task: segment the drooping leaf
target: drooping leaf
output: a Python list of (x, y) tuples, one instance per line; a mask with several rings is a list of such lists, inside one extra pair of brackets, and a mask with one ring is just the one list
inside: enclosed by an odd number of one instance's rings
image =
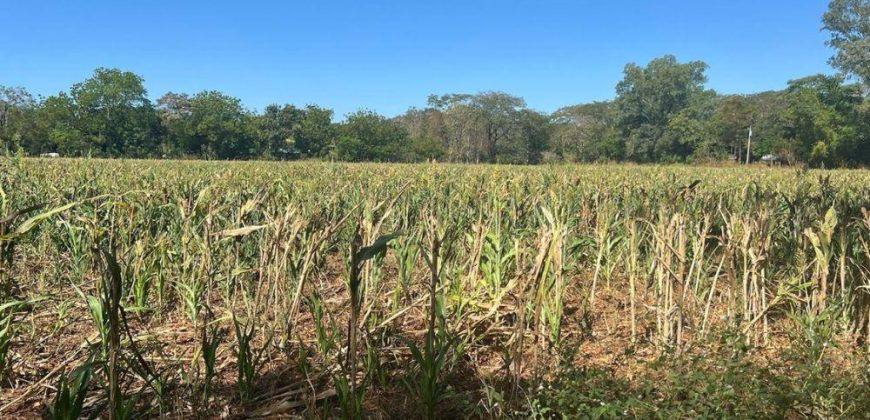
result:
[(8, 216), (0, 220), (0, 225), (4, 225), (16, 219), (21, 216), (28, 214), (34, 211), (39, 210), (45, 206), (45, 204), (38, 204), (36, 205), (30, 206), (23, 209), (19, 210)]
[(15, 233), (19, 235), (25, 234), (37, 226), (43, 221), (55, 215), (71, 208), (78, 204), (80, 202), (73, 202), (62, 206), (54, 208), (25, 220), (23, 223), (16, 228)]
[(400, 236), (399, 232), (381, 235), (375, 242), (368, 246), (361, 248), (357, 254), (358, 261), (364, 261), (372, 258), (385, 252), (390, 241)]
[(254, 226), (249, 226), (231, 229), (224, 230), (217, 233), (215, 235), (223, 237), (241, 237), (268, 227), (270, 225), (252, 225)]

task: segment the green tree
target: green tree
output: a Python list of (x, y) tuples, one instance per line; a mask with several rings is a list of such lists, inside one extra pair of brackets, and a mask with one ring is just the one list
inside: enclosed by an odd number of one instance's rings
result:
[(447, 151), (447, 158), (452, 161), (467, 162), (479, 162), (486, 159), (484, 143), (485, 132), (484, 120), (479, 109), (468, 103), (454, 102), (439, 109), (443, 116), (443, 143)]
[(255, 135), (250, 113), (243, 108), (239, 99), (216, 91), (203, 91), (189, 98), (190, 114), (183, 118), (182, 130), (181, 149), (184, 153), (210, 158), (227, 159), (246, 158), (260, 154), (255, 141)]
[(514, 142), (509, 142), (507, 150), (502, 150), (499, 161), (504, 162), (528, 164), (540, 163), (543, 153), (549, 145), (551, 130), (549, 119), (546, 115), (529, 109), (521, 109), (518, 117), (519, 125), (519, 134)]
[(870, 0), (832, 0), (827, 11), (823, 17), (824, 28), (829, 31), (831, 37), (827, 43), (836, 49), (836, 53), (830, 60), (831, 64), (846, 73), (854, 75), (864, 82), (865, 86), (870, 87)]
[(440, 140), (430, 137), (424, 136), (419, 136), (410, 138), (411, 146), (410, 154), (406, 154), (405, 160), (415, 162), (433, 160), (437, 161), (445, 158), (447, 154), (447, 151)]
[(33, 138), (35, 126), (35, 112), (37, 108), (37, 102), (29, 92), (23, 87), (9, 87), (0, 85), (0, 146), (10, 152), (26, 146)]
[(616, 103), (619, 114), (617, 124), (626, 140), (625, 157), (630, 160), (645, 162), (664, 160), (682, 160), (692, 152), (682, 144), (663, 140), (672, 118), (693, 104), (704, 91), (706, 64), (698, 60), (680, 64), (672, 54), (652, 60), (645, 68), (632, 63), (627, 65), (624, 70), (624, 78), (616, 86), (617, 96)]
[(423, 161), (431, 159), (440, 160), (448, 158), (448, 153), (446, 137), (447, 133), (445, 122), (445, 116), (442, 110), (432, 107), (420, 109), (412, 107), (403, 114), (395, 118), (396, 122), (403, 126), (408, 132), (412, 145), (412, 153), (409, 160), (416, 161)]
[(553, 113), (551, 119), (553, 124), (552, 145), (551, 150), (557, 155), (570, 161), (586, 161), (621, 160), (623, 156), (624, 143), (616, 127), (617, 111), (613, 102), (592, 102), (594, 103), (575, 105), (562, 108)]
[(296, 148), (295, 137), (306, 111), (289, 104), (281, 106), (273, 104), (267, 106), (262, 114), (256, 117), (256, 122), (259, 139), (262, 143), (260, 147), (263, 151), (264, 157), (276, 157), (285, 155), (292, 149)]
[(164, 131), (164, 135), (160, 147), (160, 154), (166, 156), (176, 156), (184, 153), (187, 140), (187, 128), (188, 120), (192, 113), (192, 107), (189, 94), (169, 92), (161, 96), (157, 101), (157, 108), (159, 117)]
[(716, 127), (713, 121), (718, 97), (714, 91), (708, 90), (693, 96), (687, 106), (670, 117), (657, 148), (663, 152), (659, 155), (667, 159), (684, 160), (689, 157), (704, 159), (716, 157)]
[(538, 114), (534, 116), (527, 110), (525, 101), (521, 98), (501, 92), (482, 92), (473, 95), (465, 94), (429, 95), (429, 106), (443, 113), (443, 141), (450, 159), (459, 161), (474, 162), (478, 161), (528, 163), (540, 158), (541, 145), (547, 143), (548, 130), (538, 130), (543, 117)]
[(293, 134), (294, 145), (299, 152), (306, 156), (315, 157), (320, 157), (324, 156), (328, 153), (334, 142), (336, 135), (336, 126), (332, 123), (333, 110), (313, 105), (307, 105), (301, 118)]
[(70, 90), (76, 114), (75, 124), (80, 132), (84, 133), (87, 143), (87, 150), (78, 150), (75, 154), (90, 152), (110, 156), (146, 156), (154, 153), (156, 149), (156, 141), (160, 135), (160, 126), (157, 114), (147, 97), (142, 78), (136, 74), (115, 69), (97, 68), (91, 77), (82, 82), (74, 84)]
[(470, 102), (478, 111), (483, 120), (485, 131), (485, 141), (484, 145), (488, 161), (494, 161), (501, 154), (499, 148), (506, 140), (510, 139), (511, 131), (519, 118), (518, 111), (526, 106), (525, 101), (521, 98), (500, 92), (483, 92), (471, 97)]
[(768, 91), (747, 96), (753, 113), (752, 120), (753, 137), (752, 142), (752, 155), (757, 156), (772, 153), (793, 161), (795, 157), (788, 154), (788, 139), (784, 136), (788, 124), (786, 116), (788, 103), (786, 91)]
[(716, 144), (707, 152), (711, 155), (734, 157), (739, 162), (743, 162), (749, 127), (753, 125), (753, 131), (758, 129), (754, 126), (756, 113), (755, 104), (750, 97), (742, 95), (731, 95), (721, 99), (713, 117), (716, 131)]
[(786, 137), (789, 141), (789, 150), (793, 155), (814, 165), (836, 165), (853, 164), (867, 161), (866, 150), (866, 135), (860, 128), (862, 99), (860, 89), (854, 85), (844, 85), (841, 77), (815, 75), (789, 82)]
[(86, 135), (79, 127), (76, 105), (71, 97), (62, 92), (57, 95), (46, 98), (37, 110), (37, 135), (27, 148), (29, 153), (36, 154), (46, 152), (58, 152), (64, 155), (78, 156), (89, 151), (91, 146)]
[(409, 146), (408, 134), (404, 127), (392, 120), (370, 111), (360, 110), (347, 116), (346, 121), (340, 125), (340, 136), (338, 137), (334, 154), (337, 159), (349, 161), (375, 161), (392, 162), (404, 160)]

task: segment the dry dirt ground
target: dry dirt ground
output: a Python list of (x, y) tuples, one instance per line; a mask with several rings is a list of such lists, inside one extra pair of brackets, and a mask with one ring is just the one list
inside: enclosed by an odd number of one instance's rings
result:
[[(257, 383), (253, 401), (241, 406), (236, 385), (235, 337), (229, 319), (218, 322), (224, 338), (219, 347), (214, 393), (207, 404), (196, 402), (187, 383), (191, 362), (200, 344), (199, 334), (179, 309), (179, 302), (169, 302), (161, 313), (128, 311), (130, 333), (135, 339), (135, 347), (151, 368), (168, 378), (162, 414), (155, 405), (154, 389), (144, 386), (141, 375), (131, 372), (123, 376), (125, 391), (130, 394), (140, 393), (140, 409), (152, 408), (147, 417), (207, 418), (288, 417), (339, 417), (332, 377), (336, 360), (324, 360), (315, 347), (315, 331), (311, 312), (303, 306), (293, 338), (282, 345), (273, 338)], [(20, 315), (24, 323), (11, 347), (11, 365), (7, 381), (0, 389), (0, 418), (36, 418), (46, 415), (46, 406), (54, 397), (59, 375), (86, 361), (89, 344), (100, 341), (84, 302), (73, 289), (45, 286), (52, 283), (34, 271), (24, 278), (39, 279), (21, 286), (19, 292), (48, 297)], [(509, 360), (509, 340), (516, 332), (514, 304), (506, 299), (493, 317), (474, 318), (484, 310), (471, 311), (468, 319), (454, 320), (447, 326), (458, 335), (470, 338), (444, 378), (450, 388), (447, 397), (438, 405), (442, 418), (487, 417), (486, 410), (474, 410), (487, 400), (483, 383), (503, 396), (502, 406), (522, 406), (541, 381), (551, 378), (562, 356), (533, 329), (525, 329), (521, 372), (517, 373), (518, 360)], [(632, 343), (626, 295), (604, 285), (592, 312), (583, 308), (588, 272), (574, 277), (566, 293), (562, 332), (562, 350), (570, 349), (574, 366), (606, 369), (613, 377), (632, 383), (638, 379), (667, 375), (652, 362), (662, 356), (662, 347), (649, 341), (655, 321), (649, 306), (639, 308), (638, 339)], [(427, 297), (419, 291), (406, 298), (406, 306), (397, 313), (388, 313), (365, 335), (379, 348), (380, 377), (369, 380), (363, 408), (367, 418), (420, 418), (420, 403), (404, 382), (415, 365), (409, 350), (399, 336), (411, 338), (420, 344), (426, 331)], [(340, 334), (339, 344), (343, 349), (349, 308), (341, 264), (332, 260), (316, 285)], [(781, 349), (789, 345), (793, 325), (785, 316), (772, 315), (768, 342), (752, 349), (749, 356), (761, 366), (776, 358)], [(687, 343), (679, 351), (685, 354), (721, 354), (721, 340), (689, 340), (699, 327), (686, 324)], [(85, 404), (86, 412), (92, 412), (106, 400), (106, 390), (92, 385)], [(832, 350), (829, 356), (847, 370), (851, 366), (850, 346)], [(713, 313), (713, 335), (722, 334), (724, 313)], [(227, 312), (223, 302), (213, 301), (214, 318), (221, 318)], [(392, 290), (390, 279), (395, 275), (386, 269), (384, 290)], [(71, 302), (62, 318), (58, 315), (65, 302)], [(262, 346), (265, 340), (261, 333), (256, 345)]]

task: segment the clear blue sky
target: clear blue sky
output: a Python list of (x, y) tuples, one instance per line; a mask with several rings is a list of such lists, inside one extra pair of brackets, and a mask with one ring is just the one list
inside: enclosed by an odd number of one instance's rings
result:
[(248, 108), (261, 109), (269, 103), (318, 104), (335, 109), (338, 117), (362, 107), (393, 116), (412, 106), (425, 106), (427, 94), (500, 90), (524, 97), (532, 108), (547, 112), (569, 104), (612, 98), (625, 63), (642, 63), (671, 52), (681, 61), (703, 60), (710, 65), (708, 86), (724, 93), (746, 93), (783, 88), (789, 79), (831, 70), (826, 63), (830, 54), (820, 22), (828, 1), (820, 0), (498, 1), (276, 1), (272, 2), (172, 1), (42, 1), (0, 0), (4, 17), (0, 53), (0, 84), (25, 86), (36, 94), (51, 95), (89, 76), (95, 67), (116, 67), (143, 75), (152, 100), (169, 91), (193, 93), (212, 88), (239, 97)]

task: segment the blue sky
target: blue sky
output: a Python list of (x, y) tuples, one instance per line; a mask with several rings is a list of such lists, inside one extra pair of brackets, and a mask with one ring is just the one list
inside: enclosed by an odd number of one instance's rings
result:
[(0, 84), (26, 87), (36, 94), (51, 95), (89, 76), (95, 67), (116, 67), (142, 75), (153, 100), (168, 91), (193, 93), (213, 88), (241, 98), (246, 107), (259, 110), (269, 103), (317, 104), (335, 109), (337, 116), (364, 107), (392, 117), (412, 106), (424, 106), (428, 94), (500, 90), (524, 97), (531, 108), (549, 112), (570, 104), (610, 98), (627, 62), (647, 63), (652, 58), (671, 53), (681, 61), (702, 60), (710, 64), (708, 86), (724, 93), (747, 93), (783, 88), (789, 79), (831, 70), (826, 62), (832, 51), (824, 45), (827, 35), (820, 31), (826, 0), (606, 1), (296, 1), (275, 2), (170, 1), (36, 1), (0, 0), (4, 27), (0, 47)]

